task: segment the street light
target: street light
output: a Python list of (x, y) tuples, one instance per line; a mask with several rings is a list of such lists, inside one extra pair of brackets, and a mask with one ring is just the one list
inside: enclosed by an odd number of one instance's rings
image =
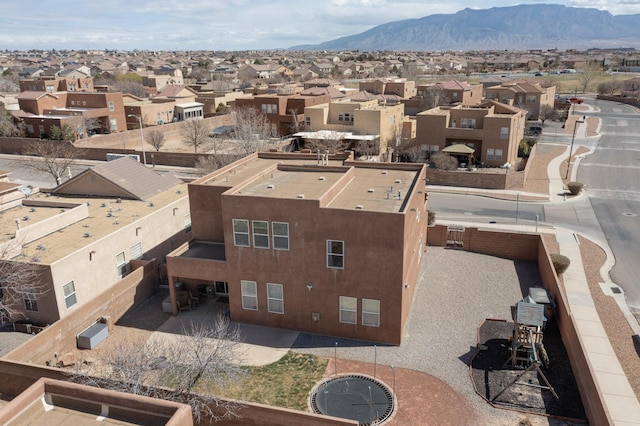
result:
[(568, 162), (565, 178), (566, 179), (568, 179), (569, 171), (571, 163), (572, 153), (574, 142), (576, 132), (578, 124), (584, 123), (586, 119), (586, 116), (583, 116), (582, 120), (576, 120), (574, 124), (574, 127), (572, 137)]
[(144, 165), (147, 165), (145, 151), (144, 140), (143, 133), (141, 115), (129, 114), (128, 117), (134, 117), (138, 119), (141, 136), (142, 156)]

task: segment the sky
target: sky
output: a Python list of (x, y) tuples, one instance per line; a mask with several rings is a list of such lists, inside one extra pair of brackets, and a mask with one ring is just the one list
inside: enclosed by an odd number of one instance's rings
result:
[(227, 51), (281, 49), (304, 44), (315, 44), (345, 36), (354, 35), (384, 23), (433, 15), (454, 13), (465, 8), (483, 9), (535, 3), (558, 4), (574, 7), (586, 7), (609, 11), (613, 15), (640, 13), (640, 0), (526, 0), (522, 1), (496, 0), (439, 0), (431, 1), (409, 0), (192, 0), (185, 2), (138, 0), (63, 1), (59, 0), (3, 0), (0, 17), (0, 50), (57, 49), (184, 50), (223, 50)]

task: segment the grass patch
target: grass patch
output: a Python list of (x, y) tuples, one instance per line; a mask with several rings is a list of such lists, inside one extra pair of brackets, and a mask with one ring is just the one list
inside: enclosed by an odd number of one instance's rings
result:
[(198, 383), (197, 392), (210, 393), (227, 398), (235, 399), (298, 410), (306, 410), (310, 389), (322, 378), (329, 360), (310, 355), (300, 354), (289, 351), (284, 357), (275, 363), (259, 367), (245, 367), (247, 375), (241, 383), (233, 383), (221, 388), (212, 383)]

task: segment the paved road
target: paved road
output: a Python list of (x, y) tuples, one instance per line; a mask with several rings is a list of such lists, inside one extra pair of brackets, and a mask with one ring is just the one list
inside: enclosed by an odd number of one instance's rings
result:
[(610, 275), (613, 281), (624, 289), (629, 307), (638, 319), (640, 316), (640, 273), (640, 115), (634, 108), (613, 102), (597, 101), (600, 112), (593, 113), (602, 119), (601, 135), (593, 154), (585, 157), (579, 165), (577, 179), (586, 184), (588, 196), (592, 207), (616, 260)]

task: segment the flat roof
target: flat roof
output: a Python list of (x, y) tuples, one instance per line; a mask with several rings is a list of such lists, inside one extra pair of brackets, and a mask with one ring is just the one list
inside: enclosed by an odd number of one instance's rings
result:
[[(165, 191), (143, 201), (102, 197), (66, 196), (47, 195), (43, 193), (32, 194), (23, 203), (37, 202), (46, 205), (22, 205), (0, 212), (0, 243), (14, 238), (17, 227), (16, 219), (20, 221), (20, 226), (29, 241), (27, 227), (32, 225), (36, 228), (46, 220), (64, 213), (69, 214), (73, 206), (87, 205), (88, 213), (86, 217), (71, 220), (68, 225), (55, 229), (50, 233), (23, 244), (23, 253), (27, 259), (36, 259), (35, 263), (50, 264), (109, 235), (115, 231), (140, 220), (159, 209), (188, 196), (187, 183), (181, 183)], [(59, 207), (56, 203), (62, 203)]]
[(245, 162), (239, 161), (222, 170), (218, 176), (214, 173), (200, 183), (207, 185), (231, 186), (229, 193), (234, 196), (291, 199), (309, 199), (316, 200), (325, 199), (324, 207), (350, 210), (357, 209), (381, 212), (397, 212), (401, 211), (420, 171), (419, 166), (408, 168), (406, 164), (384, 163), (352, 162), (345, 163), (341, 160), (331, 160), (324, 165), (311, 153), (304, 158), (292, 156), (287, 159), (287, 153), (271, 158), (254, 157)]

